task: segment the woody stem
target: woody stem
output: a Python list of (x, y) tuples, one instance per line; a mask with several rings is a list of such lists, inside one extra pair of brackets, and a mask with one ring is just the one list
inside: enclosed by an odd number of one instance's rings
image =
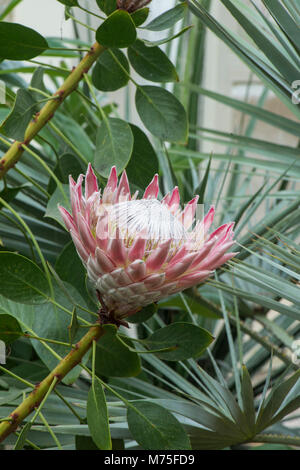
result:
[(10, 147), (0, 160), (0, 180), (5, 175), (7, 171), (15, 165), (24, 151), (23, 145), (28, 145), (31, 141), (48, 122), (53, 117), (55, 112), (68, 95), (74, 91), (85, 74), (89, 71), (91, 67), (105, 49), (97, 41), (91, 48), (89, 52), (85, 55), (76, 68), (75, 67), (62, 85), (47, 102), (38, 114), (37, 113), (26, 129), (23, 142), (15, 141)]
[(75, 346), (66, 357), (62, 359), (53, 371), (41, 382), (34, 389), (27, 397), (7, 418), (7, 420), (0, 422), (0, 443), (10, 434), (16, 430), (18, 426), (33, 410), (37, 408), (47, 393), (53, 382), (56, 378), (56, 383), (60, 382), (74, 367), (80, 363), (84, 355), (91, 347), (94, 341), (98, 341), (99, 339), (105, 332), (101, 325), (91, 326), (88, 332)]

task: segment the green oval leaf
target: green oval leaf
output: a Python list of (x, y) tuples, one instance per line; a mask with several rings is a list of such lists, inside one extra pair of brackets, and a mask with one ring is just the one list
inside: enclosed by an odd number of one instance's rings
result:
[(127, 11), (123, 10), (116, 10), (101, 24), (96, 33), (96, 38), (99, 43), (105, 47), (118, 48), (125, 48), (132, 44), (136, 39), (136, 30), (135, 25), (130, 15)]
[(162, 359), (172, 361), (176, 361), (199, 357), (210, 344), (213, 339), (212, 335), (206, 330), (190, 323), (182, 322), (177, 322), (169, 325), (154, 332), (145, 342), (149, 348), (154, 349), (174, 347), (174, 350), (156, 354)]
[(23, 142), (26, 129), (32, 119), (34, 115), (39, 109), (37, 103), (34, 98), (33, 94), (27, 90), (22, 88), (17, 91), (15, 102), (12, 109), (10, 113), (0, 127), (1, 132), (5, 135), (21, 142)]
[(175, 67), (162, 50), (158, 47), (147, 47), (142, 40), (137, 40), (133, 45), (128, 48), (128, 56), (132, 66), (138, 74), (149, 81), (158, 82), (173, 82), (179, 80)]
[(13, 342), (23, 335), (23, 333), (18, 321), (12, 316), (8, 314), (2, 314), (0, 310), (0, 341), (2, 341), (7, 344), (9, 344)]
[(104, 177), (108, 177), (112, 166), (116, 165), (118, 174), (122, 172), (129, 162), (133, 148), (133, 135), (129, 125), (123, 120), (116, 118), (110, 118), (104, 117), (100, 126), (98, 129), (96, 141), (96, 151), (94, 161), (94, 168)]
[[(127, 59), (123, 52), (118, 49), (113, 49), (112, 51), (106, 50), (101, 54), (93, 69), (92, 78), (93, 83), (96, 88), (102, 91), (114, 91), (126, 86), (129, 80), (129, 64)], [(128, 73), (128, 76), (116, 61), (113, 56), (114, 55)], [(110, 53), (113, 52), (113, 55)]]
[(96, 2), (98, 6), (106, 15), (110, 15), (112, 12), (116, 10), (117, 6), (116, 0), (96, 0)]
[(23, 60), (27, 60), (38, 56), (48, 48), (48, 44), (45, 38), (39, 34), (39, 33), (32, 29), (16, 23), (0, 22), (0, 59)]
[(140, 117), (144, 124), (151, 133), (164, 141), (177, 142), (185, 142), (188, 134), (188, 124), (186, 112), (183, 106), (173, 94), (163, 88), (151, 86), (142, 86), (137, 89), (135, 100), (136, 102), (136, 107)]
[(50, 294), (48, 282), (44, 274), (37, 265), (27, 258), (19, 254), (8, 252), (0, 252), (0, 294), (7, 298), (20, 303), (33, 304), (37, 304), (44, 303)]
[(91, 387), (88, 394), (87, 407), (87, 421), (90, 432), (93, 440), (99, 449), (104, 450), (111, 450), (112, 446), (109, 425), (108, 414), (105, 395), (103, 389), (102, 385), (98, 378), (94, 377)]
[(135, 186), (145, 189), (152, 179), (154, 174), (158, 173), (159, 169), (158, 159), (156, 153), (147, 136), (140, 128), (134, 125), (130, 124), (131, 130), (134, 137), (134, 142), (132, 155), (126, 169), (127, 174), (130, 181), (134, 182)]
[(129, 429), (136, 441), (141, 445), (143, 449), (150, 450), (176, 450), (191, 449), (189, 439), (184, 429), (175, 417), (168, 411), (164, 408), (156, 404), (145, 401), (136, 401), (132, 403), (133, 407), (128, 407), (127, 417)]
[(144, 8), (139, 9), (132, 13), (131, 16), (133, 20), (136, 27), (138, 27), (144, 23), (148, 17), (150, 11), (148, 7), (144, 7)]
[[(116, 335), (117, 331), (116, 327), (113, 325), (104, 325), (106, 332), (101, 338), (99, 342), (97, 343), (95, 367), (97, 375), (102, 375), (108, 377), (129, 377), (138, 375), (141, 370), (141, 366), (140, 359), (137, 353), (130, 351)], [(132, 346), (127, 340), (130, 347)]]

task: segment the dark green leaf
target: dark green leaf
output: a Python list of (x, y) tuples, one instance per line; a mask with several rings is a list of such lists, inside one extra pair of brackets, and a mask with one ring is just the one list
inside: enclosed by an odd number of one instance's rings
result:
[(182, 105), (174, 95), (168, 91), (162, 88), (151, 86), (142, 86), (137, 89), (136, 96), (136, 107), (141, 119), (146, 127), (157, 137), (165, 141), (178, 142), (185, 142), (187, 138), (188, 126), (186, 111)]
[(96, 152), (94, 160), (94, 166), (101, 176), (108, 177), (112, 166), (116, 165), (118, 174), (122, 172), (129, 162), (133, 148), (133, 136), (129, 124), (122, 120), (117, 118), (108, 118), (104, 117), (98, 129), (96, 143)]
[(1, 311), (1, 306), (0, 308), (0, 341), (2, 341), (7, 344), (9, 344), (13, 342), (21, 336), (23, 335), (22, 330), (20, 326), (18, 321), (12, 316), (7, 314), (2, 314)]
[(18, 89), (14, 105), (9, 115), (2, 124), (0, 128), (1, 132), (9, 137), (10, 137), (21, 142), (24, 140), (24, 135), (28, 125), (33, 118), (35, 113), (38, 112), (38, 108), (37, 104), (32, 95), (32, 93), (25, 89)]
[(136, 32), (135, 25), (130, 15), (127, 11), (123, 10), (116, 10), (101, 24), (96, 33), (96, 38), (99, 43), (105, 47), (118, 48), (125, 48), (132, 44), (136, 39)]
[(129, 429), (135, 439), (143, 449), (150, 450), (182, 450), (191, 448), (188, 436), (181, 425), (173, 415), (163, 407), (153, 403), (145, 401), (136, 401), (132, 403), (133, 407), (128, 408), (127, 418)]
[[(123, 52), (118, 49), (113, 49), (112, 51), (106, 50), (101, 54), (93, 69), (92, 78), (93, 83), (96, 88), (102, 91), (114, 91), (119, 89), (127, 85), (129, 78), (128, 76), (129, 72), (129, 64), (127, 59)], [(127, 75), (116, 61), (115, 62), (114, 55), (128, 73)]]
[(137, 40), (133, 45), (128, 48), (128, 56), (131, 64), (137, 73), (144, 78), (150, 81), (157, 82), (173, 82), (179, 80), (175, 67), (162, 50), (158, 47), (147, 47), (142, 40)]
[[(81, 165), (75, 155), (68, 153), (63, 153), (59, 158), (55, 168), (53, 172), (61, 182), (65, 184), (69, 184), (69, 176), (71, 175), (75, 181), (82, 172), (82, 168)], [(56, 183), (54, 179), (50, 178), (48, 186), (48, 191), (51, 195), (56, 188)]]
[(210, 344), (213, 339), (212, 335), (206, 330), (190, 323), (181, 322), (177, 322), (169, 325), (156, 331), (144, 341), (150, 349), (167, 348), (174, 348), (174, 350), (157, 354), (161, 359), (172, 361), (176, 361), (199, 357)]
[(107, 409), (106, 400), (102, 385), (98, 378), (94, 377), (91, 387), (89, 391), (87, 403), (87, 420), (89, 429), (93, 440), (100, 450), (110, 450), (112, 447), (112, 445), (109, 427), (108, 414)]
[(47, 41), (38, 33), (32, 29), (16, 23), (2, 22), (0, 24), (0, 59), (23, 60), (27, 60), (37, 56), (44, 52), (48, 47)]
[[(141, 368), (139, 355), (131, 351), (123, 344), (116, 334), (118, 329), (113, 325), (106, 325), (105, 327), (106, 333), (101, 338), (97, 344), (96, 357), (96, 369), (97, 375), (102, 375), (108, 377), (127, 377), (139, 375)], [(132, 345), (128, 339), (128, 343), (131, 348)]]
[(133, 20), (136, 27), (138, 27), (143, 24), (146, 20), (149, 14), (149, 10), (150, 11), (148, 7), (146, 7), (137, 10), (131, 14), (131, 16)]
[(45, 275), (37, 265), (27, 258), (16, 253), (4, 252), (0, 252), (0, 294), (7, 298), (21, 303), (36, 304), (44, 303), (47, 300), (44, 298), (50, 295), (48, 282)]
[(132, 124), (130, 125), (134, 138), (134, 142), (132, 155), (126, 169), (127, 174), (130, 181), (134, 182), (135, 186), (139, 187), (143, 190), (149, 184), (155, 174), (158, 173), (159, 168), (157, 155), (145, 133), (138, 127)]
[(108, 16), (114, 11), (116, 10), (117, 6), (116, 0), (96, 0), (98, 7)]

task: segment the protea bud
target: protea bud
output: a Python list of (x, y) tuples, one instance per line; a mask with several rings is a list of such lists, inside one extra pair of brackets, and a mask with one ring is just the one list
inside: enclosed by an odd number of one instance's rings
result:
[(145, 6), (151, 2), (153, 0), (117, 0), (117, 7), (118, 9), (122, 9), (127, 11), (130, 13), (132, 13), (137, 10), (144, 7)]
[(70, 191), (72, 215), (61, 206), (60, 211), (65, 224), (71, 235), (78, 253), (87, 270), (88, 276), (103, 300), (108, 310), (116, 318), (120, 319), (136, 312), (142, 307), (204, 281), (211, 275), (213, 271), (236, 254), (226, 251), (233, 245), (233, 223), (224, 224), (209, 235), (209, 229), (213, 221), (215, 211), (213, 205), (202, 220), (194, 224), (198, 197), (193, 198), (181, 211), (179, 192), (177, 186), (161, 200), (157, 200), (159, 191), (158, 176), (156, 174), (140, 200), (135, 192), (131, 197), (126, 171), (124, 171), (118, 184), (116, 168), (112, 168), (106, 187), (101, 195), (93, 169), (90, 164), (85, 177), (85, 190), (83, 195), (82, 189), (83, 175), (79, 176), (77, 183), (70, 176)]

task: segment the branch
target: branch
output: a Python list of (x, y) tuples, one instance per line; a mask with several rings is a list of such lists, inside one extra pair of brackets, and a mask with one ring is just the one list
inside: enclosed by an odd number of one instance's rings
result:
[(91, 67), (105, 49), (103, 46), (96, 42), (74, 70), (70, 74), (63, 84), (54, 94), (51, 98), (29, 124), (25, 132), (24, 142), (15, 141), (6, 153), (0, 160), (0, 180), (6, 173), (6, 172), (16, 164), (24, 151), (23, 145), (28, 145), (31, 141), (48, 122), (53, 117), (55, 112), (68, 95), (74, 91), (85, 74), (89, 71)]
[(83, 357), (92, 345), (94, 341), (97, 341), (104, 333), (104, 329), (99, 324), (90, 328), (88, 332), (75, 346), (66, 357), (62, 359), (55, 369), (41, 382), (40, 382), (22, 403), (8, 416), (7, 420), (0, 422), (0, 443), (10, 434), (16, 430), (19, 425), (32, 411), (38, 407), (56, 378), (56, 383), (60, 382), (74, 367), (80, 363)]

